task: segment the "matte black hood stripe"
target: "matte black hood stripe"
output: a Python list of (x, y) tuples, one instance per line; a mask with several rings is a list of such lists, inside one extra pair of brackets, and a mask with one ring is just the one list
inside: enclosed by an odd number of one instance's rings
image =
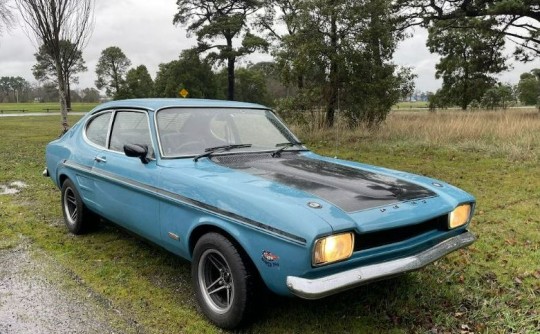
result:
[(312, 194), (334, 204), (347, 212), (353, 212), (401, 202), (421, 199), (436, 196), (434, 192), (415, 184), (400, 179), (317, 159), (313, 159), (292, 152), (283, 154), (278, 158), (273, 158), (268, 154), (243, 154), (214, 156), (211, 160), (220, 165), (238, 170), (295, 188)]

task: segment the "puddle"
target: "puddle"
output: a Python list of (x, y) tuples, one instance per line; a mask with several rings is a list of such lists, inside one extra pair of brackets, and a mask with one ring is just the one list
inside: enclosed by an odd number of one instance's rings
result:
[(27, 187), (27, 184), (21, 181), (14, 181), (6, 185), (4, 185), (0, 184), (0, 195), (10, 195), (17, 194), (22, 189)]

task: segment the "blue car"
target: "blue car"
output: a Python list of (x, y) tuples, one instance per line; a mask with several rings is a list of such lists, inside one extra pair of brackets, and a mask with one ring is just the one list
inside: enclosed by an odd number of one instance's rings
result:
[(201, 310), (214, 324), (223, 328), (234, 328), (243, 322), (254, 304), (257, 286), (261, 283), (276, 294), (311, 299), (317, 299), (371, 282), (419, 269), (451, 252), (471, 244), (476, 237), (467, 230), (476, 205), (473, 196), (444, 182), (425, 177), (365, 164), (321, 156), (309, 151), (269, 108), (256, 104), (200, 99), (135, 99), (104, 103), (90, 111), (64, 135), (47, 146), (45, 176), (49, 176), (61, 192), (61, 204), (67, 229), (74, 234), (83, 233), (103, 217), (190, 261), (195, 295)]

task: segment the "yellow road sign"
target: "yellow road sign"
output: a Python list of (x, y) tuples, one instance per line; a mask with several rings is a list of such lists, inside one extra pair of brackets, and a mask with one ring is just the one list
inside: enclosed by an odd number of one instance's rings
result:
[(184, 88), (179, 91), (179, 95), (184, 98), (186, 98), (188, 96), (189, 92)]

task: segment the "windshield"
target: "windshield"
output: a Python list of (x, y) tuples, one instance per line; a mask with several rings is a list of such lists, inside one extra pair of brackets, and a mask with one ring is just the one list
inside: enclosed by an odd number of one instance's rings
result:
[[(235, 150), (243, 152), (261, 151), (268, 150), (272, 151), (286, 143), (295, 143), (299, 142), (294, 136), (276, 117), (270, 110), (246, 109), (209, 108), (172, 108), (159, 111), (156, 116), (159, 140), (163, 157), (195, 156), (205, 152), (205, 149), (225, 145), (233, 145), (250, 144), (251, 146)], [(291, 150), (302, 149), (302, 145), (291, 146)]]

